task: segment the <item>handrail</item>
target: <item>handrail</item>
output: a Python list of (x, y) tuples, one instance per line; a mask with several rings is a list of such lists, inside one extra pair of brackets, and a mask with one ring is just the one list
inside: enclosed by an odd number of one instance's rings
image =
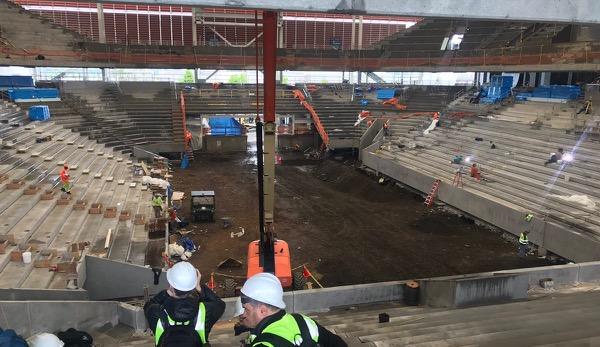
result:
[(323, 141), (324, 145), (328, 147), (329, 145), (329, 137), (322, 124), (320, 119), (318, 115), (312, 106), (306, 101), (301, 101), (301, 104), (308, 110), (312, 117), (315, 125)]
[(329, 146), (329, 137), (318, 115), (310, 103), (307, 102), (304, 94), (300, 90), (296, 89), (293, 92), (295, 98), (299, 99), (301, 105), (310, 113), (316, 128), (325, 146)]

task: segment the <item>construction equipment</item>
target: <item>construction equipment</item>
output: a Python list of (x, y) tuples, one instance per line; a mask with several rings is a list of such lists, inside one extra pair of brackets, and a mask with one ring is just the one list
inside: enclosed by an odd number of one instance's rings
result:
[[(259, 107), (258, 92), (259, 84), (256, 85), (257, 107), (256, 129), (257, 139), (257, 157), (259, 205), (259, 239), (250, 243), (248, 249), (248, 258), (247, 279), (258, 273), (265, 272), (274, 274), (280, 281), (283, 287), (290, 287), (292, 283), (292, 276), (290, 254), (287, 242), (277, 239), (274, 232), (273, 219), (274, 206), (275, 146), (275, 89), (276, 55), (277, 12), (265, 11), (263, 15), (263, 60), (264, 96), (263, 109), (264, 125), (259, 116), (260, 112)], [(258, 44), (256, 50), (256, 73), (258, 77)], [(258, 16), (255, 11), (255, 26), (258, 31)]]
[(433, 184), (431, 189), (428, 195), (425, 200), (425, 204), (427, 207), (431, 207), (432, 206), (436, 196), (439, 189), (439, 186), (441, 182), (440, 179), (436, 179)]
[(215, 204), (215, 191), (191, 191), (191, 211), (193, 222), (214, 222)]

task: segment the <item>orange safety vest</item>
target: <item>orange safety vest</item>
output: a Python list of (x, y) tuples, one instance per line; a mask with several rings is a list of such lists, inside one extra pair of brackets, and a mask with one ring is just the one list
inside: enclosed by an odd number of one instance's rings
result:
[(60, 173), (60, 178), (61, 182), (65, 183), (69, 181), (70, 176), (68, 172), (68, 169), (65, 169), (63, 168)]

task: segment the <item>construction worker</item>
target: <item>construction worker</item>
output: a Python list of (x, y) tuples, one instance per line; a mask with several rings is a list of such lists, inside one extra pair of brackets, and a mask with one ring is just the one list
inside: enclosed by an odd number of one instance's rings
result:
[(525, 257), (529, 250), (529, 244), (528, 237), (529, 231), (525, 230), (520, 235), (519, 240), (519, 244), (518, 253), (519, 257)]
[(478, 183), (481, 179), (481, 173), (479, 168), (478, 168), (476, 163), (473, 163), (470, 169), (470, 176), (476, 180)]
[(68, 194), (71, 194), (70, 190), (71, 188), (70, 179), (69, 168), (66, 162), (63, 166), (63, 168), (60, 173), (60, 178), (62, 185), (61, 191), (62, 191)]
[(547, 166), (548, 164), (555, 163), (562, 159), (564, 152), (563, 148), (558, 148), (558, 149), (557, 153), (551, 153), (549, 160), (547, 160), (544, 164), (544, 166)]
[(384, 124), (383, 123), (384, 136), (389, 136), (389, 120), (390, 119), (386, 120)]
[(270, 273), (258, 273), (247, 280), (241, 290), (240, 300), (244, 311), (239, 317), (244, 326), (251, 328), (250, 334), (244, 345), (255, 347), (316, 346), (328, 347), (333, 346), (348, 346), (341, 338), (321, 326), (309, 317), (298, 314), (289, 314), (284, 311), (286, 306), (283, 300), (283, 290), (279, 279)]
[(225, 303), (210, 289), (205, 285), (200, 283), (201, 275), (189, 262), (179, 262), (167, 271), (167, 280), (170, 285), (169, 289), (161, 291), (144, 305), (144, 313), (150, 327), (154, 334), (155, 346), (176, 346), (180, 347), (203, 346), (208, 345), (208, 337), (213, 326), (222, 315), (225, 309)]
[(161, 196), (157, 193), (155, 193), (151, 202), (151, 204), (153, 208), (155, 216), (155, 218), (160, 218), (162, 213), (162, 207), (163, 201)]

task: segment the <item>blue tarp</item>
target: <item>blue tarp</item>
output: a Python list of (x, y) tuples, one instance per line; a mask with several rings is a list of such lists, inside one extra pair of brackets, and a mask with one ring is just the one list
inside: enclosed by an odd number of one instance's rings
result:
[(13, 101), (26, 101), (30, 100), (33, 101), (41, 99), (53, 99), (60, 99), (58, 89), (54, 88), (20, 88), (18, 89), (10, 89), (7, 91), (9, 98)]
[(576, 99), (580, 96), (581, 92), (580, 88), (578, 86), (568, 85), (550, 85), (548, 86), (541, 86), (537, 87), (530, 93), (521, 93), (517, 96), (518, 100), (525, 100), (530, 97), (542, 98), (561, 99), (565, 99), (572, 100)]
[(381, 89), (377, 90), (377, 99), (383, 100), (387, 100), (393, 98), (395, 95), (395, 89), (391, 88), (393, 89)]
[(0, 76), (0, 89), (22, 88), (25, 87), (34, 87), (33, 77), (29, 76)]
[(238, 121), (231, 117), (210, 117), (209, 120), (209, 125), (211, 129), (211, 135), (222, 136), (241, 136), (243, 127)]
[(513, 80), (513, 76), (492, 76), (489, 87), (487, 89), (487, 96), (481, 99), (480, 103), (495, 103), (509, 96), (510, 92), (512, 88)]
[(50, 119), (50, 112), (48, 106), (44, 105), (39, 105), (37, 106), (31, 106), (29, 109), (29, 119), (32, 121), (45, 121), (49, 119)]

